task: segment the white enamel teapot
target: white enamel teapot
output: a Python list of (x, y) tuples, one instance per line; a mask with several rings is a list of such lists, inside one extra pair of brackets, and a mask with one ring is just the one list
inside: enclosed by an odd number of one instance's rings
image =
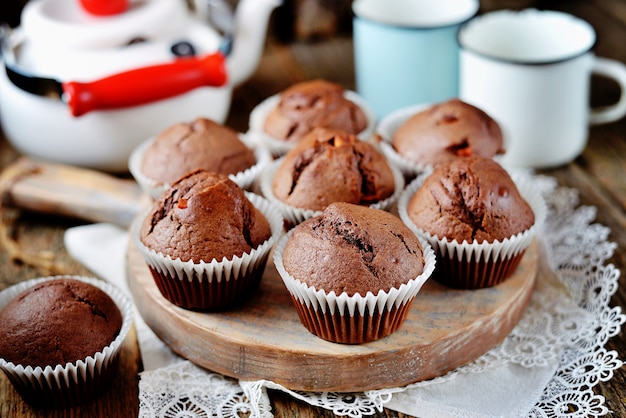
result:
[[(240, 0), (233, 15), (224, 0), (195, 0), (192, 6), (184, 0), (31, 0), (22, 11), (20, 26), (14, 29), (2, 28), (2, 55), (4, 68), (0, 69), (0, 123), (10, 143), (21, 153), (46, 160), (112, 172), (126, 171), (129, 154), (139, 144), (174, 123), (188, 121), (203, 116), (223, 123), (228, 115), (233, 88), (248, 78), (255, 71), (262, 54), (270, 15), (282, 0)], [(106, 10), (115, 3), (116, 10)]]

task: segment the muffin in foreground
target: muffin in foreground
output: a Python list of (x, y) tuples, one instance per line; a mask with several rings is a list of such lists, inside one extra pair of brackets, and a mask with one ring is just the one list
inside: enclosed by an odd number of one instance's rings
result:
[(545, 217), (545, 208), (542, 196), (521, 179), (516, 183), (506, 170), (493, 160), (472, 156), (443, 163), (434, 168), (432, 173), (419, 176), (405, 190), (398, 203), (398, 209), (401, 219), (418, 234), (424, 237), (430, 242), (438, 256), (438, 262), (432, 278), (452, 288), (475, 289), (494, 286), (504, 281), (514, 272)]
[(380, 151), (372, 144), (340, 131), (317, 128), (305, 136), (298, 145), (262, 173), (260, 180), (261, 192), (282, 210), (286, 219), (296, 224), (304, 219), (315, 215), (334, 202), (344, 202), (385, 209), (398, 197), (405, 184), (400, 173), (391, 165)]
[(172, 125), (153, 138), (145, 142), (134, 150), (129, 160), (129, 169), (137, 181), (147, 193), (156, 198), (178, 179), (188, 173), (199, 169), (228, 175), (242, 188), (248, 188), (262, 169), (272, 158), (266, 148), (254, 144), (243, 135), (228, 127), (206, 118), (198, 118), (190, 122), (182, 122)]
[(308, 133), (315, 128), (323, 128), (339, 130), (355, 135), (364, 140), (369, 139), (374, 129), (376, 120), (370, 108), (357, 93), (347, 90), (339, 84), (321, 79), (316, 79), (297, 83), (277, 94), (268, 98), (261, 103), (251, 112), (249, 124), (251, 132), (258, 136), (260, 142), (266, 145), (276, 157), (283, 155), (296, 144)]
[(119, 351), (132, 323), (132, 307), (130, 301), (115, 287), (100, 280), (77, 276), (55, 276), (30, 280), (11, 287), (0, 293), (0, 327), (3, 337), (0, 341), (0, 366), (24, 400), (34, 406), (46, 408), (65, 408), (89, 401), (107, 389), (116, 373), (119, 360)]
[(281, 233), (283, 220), (279, 212), (260, 196), (244, 191), (225, 175), (199, 170), (183, 177), (173, 184), (152, 207), (145, 216), (138, 218), (131, 228), (131, 235), (143, 256), (162, 295), (177, 306), (194, 310), (216, 310), (229, 308), (245, 301), (257, 288), (262, 276), (270, 250), (277, 236)]
[(278, 243), (274, 252), (274, 263), (289, 292), (302, 324), (313, 334), (331, 342), (351, 344), (359, 344), (380, 339), (395, 332), (404, 321), (414, 298), (433, 271), (435, 264), (435, 256), (429, 244), (419, 238), (396, 216), (388, 212), (339, 201), (328, 206), (321, 215), (307, 220), (295, 227)]
[(492, 158), (505, 153), (502, 132), (497, 122), (481, 109), (457, 99), (451, 99), (444, 102), (428, 105), (414, 106), (396, 111), (382, 120), (377, 129), (378, 133), (382, 140), (381, 146), (386, 156), (401, 168), (406, 175), (417, 174), (440, 163), (461, 157), (476, 156), (487, 158)]

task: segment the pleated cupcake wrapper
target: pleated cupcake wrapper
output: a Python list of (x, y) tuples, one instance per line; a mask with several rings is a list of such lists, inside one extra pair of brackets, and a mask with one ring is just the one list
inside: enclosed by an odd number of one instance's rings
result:
[[(251, 112), (249, 118), (249, 133), (253, 135), (257, 141), (267, 146), (272, 155), (277, 158), (284, 155), (298, 143), (296, 142), (289, 142), (273, 137), (265, 132), (264, 127), (265, 121), (270, 112), (277, 106), (280, 101), (281, 95), (280, 93), (267, 98), (257, 105)], [(369, 123), (364, 130), (356, 135), (360, 139), (366, 141), (370, 140), (375, 132), (376, 124), (376, 117), (370, 105), (359, 95), (353, 91), (348, 90), (344, 92), (344, 96), (362, 109)]]
[(148, 248), (141, 242), (140, 231), (143, 217), (138, 217), (131, 227), (131, 235), (135, 244), (139, 249), (155, 280), (163, 296), (172, 303), (183, 308), (195, 310), (209, 310), (224, 309), (244, 300), (256, 289), (265, 268), (271, 248), (282, 233), (283, 219), (280, 213), (269, 201), (251, 192), (246, 192), (246, 196), (256, 208), (260, 210), (269, 222), (272, 234), (270, 238), (256, 248), (240, 256), (234, 256), (230, 261), (225, 257), (221, 260), (214, 259), (209, 262), (189, 260), (185, 261), (160, 253)]
[[(292, 227), (312, 217), (321, 215), (323, 211), (319, 211), (295, 207), (280, 200), (274, 194), (272, 185), (275, 174), (285, 158), (281, 157), (268, 165), (262, 172), (259, 177), (259, 186), (262, 194), (273, 204), (280, 210), (285, 220), (288, 224), (288, 228)], [(397, 201), (404, 189), (405, 184), (403, 175), (398, 168), (390, 164), (390, 168), (394, 176), (395, 188), (394, 193), (388, 198), (369, 205), (370, 208), (385, 210)]]
[(408, 215), (407, 208), (410, 201), (413, 196), (421, 186), (429, 174), (422, 174), (409, 184), (398, 200), (398, 212), (400, 217), (417, 235), (425, 238), (432, 246), (439, 259), (433, 278), (447, 286), (466, 289), (477, 289), (496, 285), (502, 282), (514, 272), (526, 250), (541, 229), (547, 213), (545, 202), (539, 191), (521, 174), (510, 174), (515, 183), (521, 195), (531, 207), (535, 216), (535, 223), (528, 229), (501, 241), (479, 243), (475, 240), (471, 243), (464, 241), (460, 243), (455, 239), (439, 238), (416, 226)]
[(107, 293), (116, 304), (122, 315), (122, 325), (119, 333), (115, 339), (101, 351), (82, 360), (70, 363), (43, 367), (35, 367), (12, 363), (0, 358), (0, 367), (26, 402), (41, 407), (62, 408), (82, 403), (96, 396), (109, 385), (117, 370), (120, 349), (130, 329), (133, 319), (132, 303), (118, 288), (111, 284), (97, 279), (88, 277), (63, 275), (38, 278), (26, 281), (10, 287), (0, 293), (0, 310), (4, 308), (13, 298), (26, 289), (43, 282), (60, 278), (67, 278), (76, 279), (94, 285)]
[(396, 151), (392, 144), (393, 137), (398, 128), (414, 115), (430, 107), (432, 104), (419, 104), (399, 109), (382, 118), (376, 129), (376, 133), (380, 139), (380, 147), (382, 152), (389, 160), (393, 164), (400, 169), (406, 179), (412, 179), (421, 174), (432, 169), (430, 165), (422, 163), (416, 162), (401, 155)]
[(278, 242), (274, 251), (274, 264), (292, 298), (302, 324), (313, 334), (333, 342), (356, 344), (375, 340), (391, 334), (403, 323), (412, 302), (425, 282), (432, 274), (435, 268), (435, 254), (428, 242), (418, 236), (423, 249), (425, 264), (422, 274), (397, 288), (392, 288), (387, 292), (380, 290), (376, 294), (369, 292), (365, 295), (355, 294), (351, 296), (344, 292), (338, 295), (333, 291), (329, 292), (308, 285), (296, 279), (286, 271), (282, 258), (286, 243), (293, 230), (291, 230)]
[[(230, 174), (229, 178), (235, 182), (243, 189), (249, 190), (265, 166), (272, 161), (272, 157), (268, 148), (263, 145), (256, 142), (250, 135), (239, 133), (239, 138), (249, 149), (253, 150), (255, 156), (256, 164), (244, 170), (234, 174)], [(145, 175), (141, 169), (142, 163), (145, 153), (152, 143), (154, 142), (155, 138), (151, 138), (142, 143), (133, 150), (129, 158), (129, 171), (144, 192), (151, 196), (155, 199), (159, 199), (164, 192), (169, 189), (170, 185), (159, 182)]]

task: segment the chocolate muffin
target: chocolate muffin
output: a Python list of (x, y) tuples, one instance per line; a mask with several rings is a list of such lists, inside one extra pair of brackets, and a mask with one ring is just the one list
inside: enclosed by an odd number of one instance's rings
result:
[(280, 93), (280, 100), (275, 108), (267, 115), (264, 125), (264, 131), (274, 138), (289, 142), (297, 142), (306, 134), (314, 128), (318, 127), (341, 130), (351, 134), (357, 134), (365, 129), (368, 124), (367, 116), (357, 104), (345, 97), (345, 89), (339, 84), (319, 79), (296, 83)]
[(243, 189), (249, 189), (261, 171), (271, 160), (271, 155), (268, 149), (255, 143), (247, 135), (238, 133), (230, 128), (205, 118), (199, 118), (191, 122), (175, 124), (162, 132), (157, 136), (147, 140), (134, 149), (129, 158), (129, 170), (142, 189), (149, 195), (156, 199), (174, 182), (189, 172), (200, 169), (227, 175)]
[[(434, 268), (434, 255), (428, 243), (419, 239), (399, 218), (389, 212), (338, 201), (328, 206), (321, 215), (307, 220), (298, 225), (280, 242), (275, 251), (275, 264), (290, 294), (303, 324), (311, 333), (329, 341), (354, 344), (372, 341), (391, 334), (400, 326), (407, 314), (413, 299)], [(401, 303), (394, 300), (399, 297), (403, 299)]]
[(7, 361), (26, 366), (39, 367), (62, 365), (83, 359), (100, 351), (114, 340), (121, 328), (122, 318), (120, 311), (112, 299), (104, 292), (98, 288), (82, 281), (66, 278), (60, 278), (39, 284), (25, 290), (0, 311), (0, 328), (5, 338), (0, 338), (0, 356)]
[(189, 123), (178, 123), (168, 128), (157, 136), (145, 152), (141, 166), (142, 172), (148, 177), (162, 183), (171, 184), (184, 175), (194, 170), (201, 169), (222, 174), (233, 174), (247, 169), (256, 163), (254, 152), (240, 140), (237, 132), (230, 128), (205, 118), (198, 118)]
[(402, 123), (393, 134), (391, 140), (391, 145), (399, 155), (415, 163), (431, 166), (460, 157), (477, 156), (488, 158), (504, 153), (503, 136), (500, 127), (487, 113), (476, 107), (457, 99), (451, 99), (445, 102), (436, 104), (415, 113)]
[(396, 189), (396, 179), (391, 167), (381, 152), (373, 145), (341, 131), (317, 128), (305, 136), (298, 145), (285, 155), (272, 180), (272, 189), (274, 197), (290, 206), (318, 211), (327, 207), (330, 203), (338, 201), (366, 205), (383, 201), (393, 195)]
[(25, 402), (38, 407), (51, 408), (63, 408), (81, 404), (97, 396), (109, 387), (117, 371), (120, 350), (132, 324), (132, 303), (119, 289), (104, 281), (80, 276), (54, 276), (29, 280), (10, 287), (0, 293), (0, 355), (0, 366)]
[(503, 240), (527, 229), (534, 225), (535, 219), (532, 208), (520, 194), (516, 185), (506, 170), (493, 160), (476, 157), (471, 157), (464, 159), (458, 159), (434, 168), (432, 175), (428, 176), (409, 202), (407, 209), (408, 215), (416, 226), (440, 238), (445, 237), (451, 240), (477, 242)]
[(521, 181), (518, 185), (505, 169), (492, 159), (473, 156), (444, 162), (435, 167), (431, 173), (419, 177), (408, 186), (398, 202), (398, 210), (403, 221), (413, 228), (417, 234), (423, 236), (431, 243), (439, 257), (437, 267), (433, 277), (446, 285), (457, 288), (473, 289), (492, 286), (501, 283), (514, 272), (543, 219), (545, 210), (541, 196)]
[(276, 237), (282, 230), (283, 219), (265, 199), (241, 189), (225, 175), (199, 170), (188, 174), (174, 183), (152, 207), (144, 217), (137, 220), (131, 228), (131, 235), (149, 267), (162, 295), (171, 302), (181, 307), (196, 310), (224, 309), (244, 301), (253, 293), (261, 279), (268, 255)]
[(141, 240), (145, 245), (154, 250), (185, 261), (192, 260), (209, 262), (214, 259), (220, 260), (224, 258), (228, 259), (249, 252), (268, 239), (271, 235), (270, 225), (265, 217), (246, 197), (243, 190), (226, 176), (210, 172), (197, 170), (179, 179), (152, 209), (144, 221), (141, 230)]
[(398, 217), (387, 212), (341, 202), (329, 205), (322, 215), (305, 221), (296, 227), (286, 244), (283, 256), (283, 261), (286, 271), (296, 279), (311, 286), (329, 293), (334, 291), (338, 295), (344, 292), (351, 296), (357, 293), (364, 297), (369, 291), (375, 294), (380, 290), (387, 292), (392, 288), (397, 288), (408, 281), (415, 278), (423, 272), (424, 260), (422, 248), (418, 239)]

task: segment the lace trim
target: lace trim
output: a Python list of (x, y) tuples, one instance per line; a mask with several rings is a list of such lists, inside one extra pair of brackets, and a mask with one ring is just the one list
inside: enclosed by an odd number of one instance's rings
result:
[[(324, 408), (338, 415), (355, 418), (380, 412), (395, 394), (401, 394), (408, 389), (448, 381), (463, 373), (478, 373), (512, 363), (528, 368), (541, 367), (558, 362), (557, 371), (543, 391), (538, 402), (528, 410), (527, 417), (557, 418), (566, 413), (568, 417), (598, 417), (608, 414), (604, 397), (593, 393), (594, 386), (613, 377), (613, 371), (624, 365), (615, 351), (607, 351), (604, 347), (608, 340), (619, 333), (626, 318), (619, 307), (609, 307), (610, 297), (617, 291), (620, 272), (613, 265), (604, 263), (614, 252), (616, 244), (608, 242), (609, 228), (594, 223), (596, 208), (580, 205), (577, 190), (557, 187), (555, 179), (543, 176), (532, 176), (531, 181), (542, 191), (549, 209), (542, 233), (547, 263), (556, 275), (544, 283), (539, 283), (523, 318), (504, 342), (473, 362), (438, 378), (404, 387), (356, 393), (317, 393), (292, 391), (270, 381), (240, 382), (200, 369), (187, 361), (140, 375), (140, 417), (190, 417), (272, 417), (267, 388), (280, 390), (311, 405)], [(562, 297), (564, 292), (570, 295), (570, 299)]]
[[(140, 418), (154, 417), (171, 418), (213, 418), (255, 416), (253, 417), (271, 417), (269, 402), (266, 394), (249, 398), (235, 380), (202, 369), (187, 361), (183, 361), (154, 371), (142, 374), (139, 386)], [(256, 402), (249, 402), (252, 398)]]

